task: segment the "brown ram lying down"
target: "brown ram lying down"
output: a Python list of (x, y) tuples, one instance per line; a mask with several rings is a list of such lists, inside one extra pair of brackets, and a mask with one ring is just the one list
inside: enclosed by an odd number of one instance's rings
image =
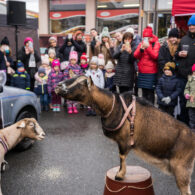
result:
[[(115, 131), (108, 131), (107, 128), (113, 128), (117, 127), (123, 117), (124, 113), (122, 104), (118, 94), (115, 94), (115, 102), (113, 110), (107, 119), (106, 117), (112, 109), (113, 99), (113, 94), (108, 91), (100, 89), (94, 85), (91, 79), (84, 76), (80, 76), (64, 81), (60, 82), (56, 88), (56, 93), (67, 99), (77, 101), (83, 104), (90, 106), (96, 110), (96, 112), (100, 114), (104, 133), (108, 137), (116, 141), (119, 148), (120, 164), (120, 168), (115, 178), (121, 181), (124, 177), (126, 172), (126, 166), (125, 159), (131, 149), (136, 153), (147, 161), (157, 166), (162, 170), (175, 176), (176, 183), (182, 195), (191, 195), (190, 185), (193, 169), (195, 157), (195, 134), (184, 124), (178, 121), (169, 115), (159, 110), (141, 98), (137, 98), (136, 103), (136, 114), (134, 124), (134, 146), (130, 146), (130, 123), (127, 118), (121, 128)], [(132, 92), (127, 92), (122, 95), (127, 105), (131, 104), (132, 100)]]
[[(2, 168), (5, 162), (6, 164), (6, 162), (4, 159), (6, 152), (14, 147), (21, 141), (25, 138), (30, 138), (36, 140), (40, 140), (44, 139), (45, 134), (43, 130), (39, 125), (35, 119), (31, 118), (25, 118), (6, 128), (0, 130), (0, 155), (0, 164)], [(0, 195), (2, 194), (1, 187), (0, 188)], [(0, 178), (1, 180), (1, 176)]]

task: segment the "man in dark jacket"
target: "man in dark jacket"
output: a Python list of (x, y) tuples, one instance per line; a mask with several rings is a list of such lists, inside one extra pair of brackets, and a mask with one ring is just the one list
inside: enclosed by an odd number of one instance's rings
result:
[(41, 60), (40, 56), (39, 56), (37, 51), (33, 48), (33, 39), (30, 37), (26, 37), (24, 41), (24, 45), (21, 49), (18, 54), (18, 58), (24, 65), (25, 69), (30, 76), (30, 82), (31, 86), (30, 87), (31, 91), (34, 91), (34, 83), (35, 81), (34, 76), (35, 74), (38, 70), (38, 62), (42, 61)]
[(184, 92), (185, 86), (187, 82), (187, 78), (190, 73), (191, 73), (192, 67), (192, 66), (195, 62), (195, 15), (192, 15), (188, 22), (189, 32), (182, 38), (177, 51), (176, 54), (176, 62), (178, 70), (177, 75), (180, 80), (182, 87), (182, 91), (180, 95), (180, 101), (181, 113), (178, 119), (188, 124), (189, 121), (188, 114), (186, 106), (186, 100), (184, 96)]
[(69, 61), (69, 56), (70, 52), (74, 50), (74, 47), (71, 41), (71, 39), (67, 36), (62, 47), (59, 49), (59, 53), (64, 57), (62, 57), (62, 61)]
[(80, 58), (82, 54), (82, 53), (86, 53), (86, 45), (82, 39), (83, 39), (83, 35), (82, 31), (76, 31), (75, 36), (75, 38), (73, 39), (71, 39), (71, 41), (74, 47), (74, 49), (78, 54), (78, 63), (80, 63)]
[(175, 62), (175, 54), (178, 48), (179, 42), (179, 32), (177, 28), (172, 28), (174, 29), (171, 29), (168, 35), (168, 40), (165, 41), (161, 47), (159, 51), (158, 62), (158, 77), (161, 77), (163, 73), (163, 69), (165, 64), (168, 62)]

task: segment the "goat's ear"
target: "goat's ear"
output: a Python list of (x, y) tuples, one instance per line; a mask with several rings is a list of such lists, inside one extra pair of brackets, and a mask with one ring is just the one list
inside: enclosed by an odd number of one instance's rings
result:
[(25, 128), (26, 126), (26, 125), (25, 121), (22, 121), (18, 124), (17, 129), (21, 128)]
[(90, 75), (87, 80), (87, 83), (89, 91), (91, 91), (91, 88), (94, 84)]

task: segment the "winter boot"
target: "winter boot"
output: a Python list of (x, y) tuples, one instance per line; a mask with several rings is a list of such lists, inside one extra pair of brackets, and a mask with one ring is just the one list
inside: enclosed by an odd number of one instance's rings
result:
[(73, 112), (72, 107), (69, 107), (68, 110), (68, 114), (72, 114)]
[(60, 112), (60, 106), (61, 105), (57, 104), (56, 109), (57, 112)]
[(86, 114), (86, 116), (92, 116), (92, 112), (91, 108), (88, 108), (88, 110)]
[(56, 109), (56, 104), (54, 104), (52, 105), (53, 111), (54, 112), (58, 111)]
[(76, 115), (78, 112), (77, 107), (73, 107), (73, 111)]

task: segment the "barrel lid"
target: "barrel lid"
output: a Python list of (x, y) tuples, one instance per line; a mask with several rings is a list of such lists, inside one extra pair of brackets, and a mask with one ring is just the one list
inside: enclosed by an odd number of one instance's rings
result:
[[(146, 169), (142, 167), (138, 166), (127, 166), (126, 169), (126, 174), (124, 178), (125, 179), (119, 182), (131, 183), (135, 183), (142, 182), (150, 178), (151, 176), (150, 172)], [(115, 180), (116, 173), (117, 173), (120, 167), (119, 166), (117, 167), (111, 168), (111, 169), (107, 171), (107, 177), (112, 180)]]

